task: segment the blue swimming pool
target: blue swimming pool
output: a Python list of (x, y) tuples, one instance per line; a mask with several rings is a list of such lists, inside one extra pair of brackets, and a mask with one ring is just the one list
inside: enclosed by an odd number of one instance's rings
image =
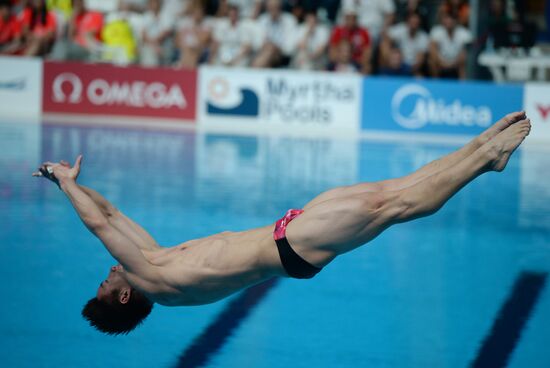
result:
[(92, 295), (114, 261), (79, 221), (67, 201), (55, 186), (29, 175), (42, 160), (72, 159), (79, 153), (85, 154), (81, 182), (100, 191), (125, 213), (143, 225), (164, 246), (226, 230), (240, 230), (271, 223), (289, 208), (298, 208), (320, 192), (331, 187), (404, 175), (457, 146), (404, 142), (387, 143), (364, 140), (267, 136), (238, 136), (177, 130), (135, 129), (80, 125), (9, 123), (0, 123), (0, 218), (0, 266), (2, 302), (0, 306), (0, 360), (3, 367), (261, 367), (467, 367), (477, 362), (507, 360), (510, 367), (550, 367), (550, 281), (544, 278), (550, 270), (550, 210), (549, 151), (535, 146), (517, 152), (504, 173), (484, 175), (467, 187), (434, 216), (392, 228), (367, 246), (341, 257), (310, 282), (285, 279), (211, 305), (188, 308), (157, 307), (143, 326), (128, 336), (108, 337), (93, 331), (80, 316), (81, 307)]

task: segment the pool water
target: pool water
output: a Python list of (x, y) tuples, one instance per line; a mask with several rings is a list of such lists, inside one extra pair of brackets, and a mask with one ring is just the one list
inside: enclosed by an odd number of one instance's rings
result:
[[(157, 306), (144, 325), (128, 336), (107, 337), (91, 329), (79, 314), (84, 303), (92, 296), (114, 262), (96, 239), (86, 230), (61, 192), (48, 182), (29, 176), (43, 160), (73, 160), (79, 152), (85, 154), (80, 182), (99, 191), (122, 211), (149, 230), (161, 245), (169, 245), (227, 230), (242, 230), (271, 223), (291, 208), (298, 208), (323, 190), (342, 185), (402, 176), (458, 147), (450, 145), (407, 142), (388, 143), (365, 140), (268, 136), (237, 136), (181, 130), (112, 128), (93, 125), (0, 123), (0, 219), (0, 274), (2, 278), (0, 312), (0, 360), (3, 367), (267, 367), (469, 367), (482, 355), (494, 363), (503, 358), (509, 367), (550, 367), (550, 287), (544, 277), (550, 270), (550, 210), (549, 151), (532, 145), (515, 154), (505, 172), (486, 174), (462, 190), (437, 215), (391, 228), (371, 243), (336, 260), (311, 281), (281, 279), (264, 287), (263, 294), (253, 290), (207, 306), (172, 308)], [(498, 343), (492, 351), (489, 341)]]

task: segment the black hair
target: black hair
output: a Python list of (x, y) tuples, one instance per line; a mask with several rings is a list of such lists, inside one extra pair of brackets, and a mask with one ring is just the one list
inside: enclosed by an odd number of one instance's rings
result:
[(6, 7), (11, 9), (11, 4), (10, 0), (0, 0), (0, 8)]
[(118, 291), (113, 291), (109, 301), (102, 301), (95, 298), (90, 299), (84, 307), (82, 311), (82, 316), (89, 322), (91, 326), (104, 333), (111, 335), (127, 334), (141, 324), (144, 320), (152, 311), (153, 305), (145, 296), (133, 288), (129, 300), (125, 305), (118, 301)]

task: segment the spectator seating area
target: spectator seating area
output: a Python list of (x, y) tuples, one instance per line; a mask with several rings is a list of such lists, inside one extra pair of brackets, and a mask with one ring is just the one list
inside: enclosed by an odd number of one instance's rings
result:
[[(466, 78), (469, 45), (476, 42), (469, 28), (470, 8), (467, 0), (285, 0), (0, 0), (0, 54), (38, 56), (53, 60), (67, 60), (192, 68), (204, 63), (216, 65), (263, 68), (291, 68), (303, 70), (329, 70), (334, 72), (443, 78)], [(532, 43), (536, 30), (526, 25), (521, 16), (506, 0), (493, 0), (491, 4), (492, 17), (489, 37), (491, 47), (507, 47)]]

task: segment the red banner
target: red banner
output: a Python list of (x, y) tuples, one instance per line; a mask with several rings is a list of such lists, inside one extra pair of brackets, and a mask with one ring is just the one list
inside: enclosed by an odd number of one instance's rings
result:
[(119, 67), (101, 64), (88, 64), (57, 62), (44, 62), (43, 112), (107, 115), (116, 115), (173, 118), (195, 121), (196, 114), (197, 72), (193, 70), (155, 69), (132, 67)]

